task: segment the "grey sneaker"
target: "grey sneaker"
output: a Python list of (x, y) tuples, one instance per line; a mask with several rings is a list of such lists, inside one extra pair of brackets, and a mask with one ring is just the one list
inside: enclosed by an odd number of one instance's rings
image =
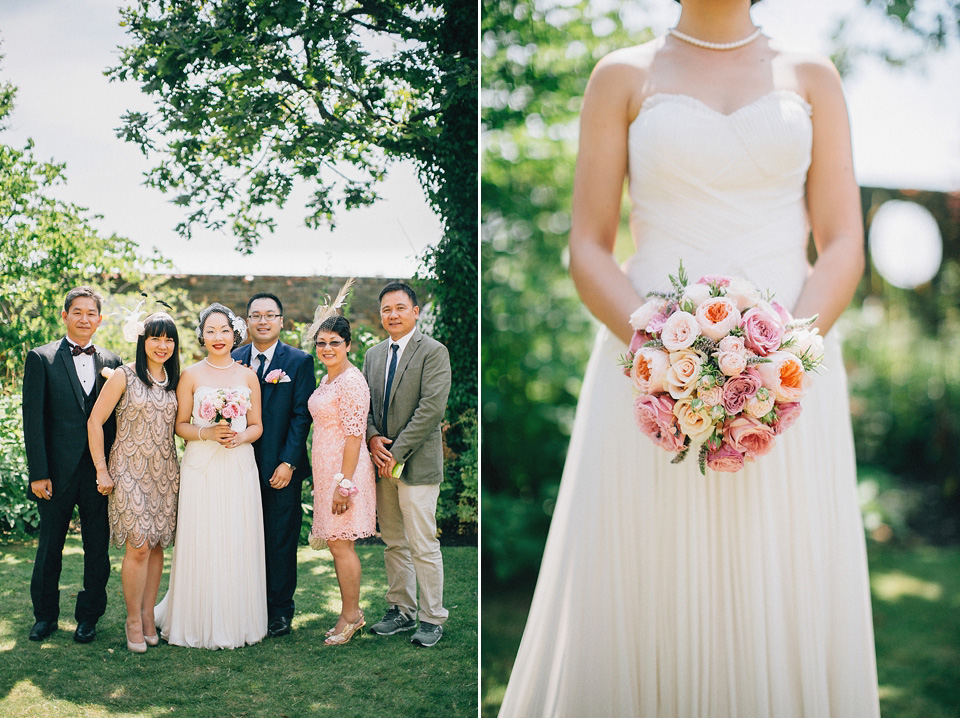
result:
[(402, 613), (398, 606), (392, 606), (378, 623), (374, 624), (370, 629), (370, 633), (378, 635), (392, 635), (399, 632), (413, 630), (416, 626), (416, 621)]
[(421, 621), (417, 630), (411, 640), (411, 643), (419, 645), (423, 647), (430, 647), (436, 644), (442, 636), (443, 632), (442, 626), (427, 622)]

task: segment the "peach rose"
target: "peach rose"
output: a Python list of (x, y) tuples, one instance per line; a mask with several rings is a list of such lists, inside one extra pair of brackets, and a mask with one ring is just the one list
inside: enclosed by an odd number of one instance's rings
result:
[(745, 348), (744, 339), (740, 336), (729, 335), (719, 340), (718, 348), (720, 352), (730, 352), (740, 354), (745, 354)]
[(794, 354), (784, 351), (776, 351), (767, 356), (770, 361), (759, 364), (754, 367), (761, 379), (764, 387), (771, 391), (775, 400), (781, 403), (798, 402), (807, 391), (809, 380), (800, 359)]
[(660, 338), (667, 350), (671, 352), (689, 348), (700, 334), (700, 329), (696, 319), (692, 314), (682, 311), (676, 311), (667, 319), (662, 328)]
[(674, 405), (673, 411), (678, 423), (680, 430), (694, 442), (700, 443), (706, 440), (713, 433), (713, 423), (707, 411), (693, 409), (689, 398), (679, 399)]
[(762, 386), (757, 392), (755, 396), (747, 400), (745, 407), (746, 413), (755, 418), (759, 419), (768, 414), (774, 406), (774, 399), (770, 392)]
[(707, 388), (698, 387), (697, 396), (707, 407), (712, 407), (721, 403), (723, 395), (723, 391), (722, 386), (714, 385), (714, 386)]
[(744, 458), (742, 454), (731, 446), (728, 442), (723, 442), (717, 449), (708, 451), (706, 461), (708, 468), (718, 472), (736, 472), (742, 469), (744, 465)]
[(640, 307), (632, 313), (629, 319), (631, 325), (634, 330), (642, 331), (646, 330), (649, 322), (655, 315), (661, 312), (666, 306), (666, 300), (659, 297), (654, 297), (649, 299)]
[(664, 383), (669, 365), (669, 357), (665, 351), (649, 347), (641, 348), (637, 352), (634, 357), (631, 375), (636, 389), (642, 393), (661, 393), (667, 390)]
[(669, 367), (666, 371), (664, 383), (665, 389), (675, 399), (688, 398), (696, 388), (704, 358), (697, 352), (688, 349), (669, 353)]
[(701, 331), (707, 337), (714, 340), (719, 340), (728, 335), (730, 331), (739, 325), (741, 318), (741, 314), (734, 303), (726, 297), (714, 297), (708, 299), (698, 306), (696, 313), (696, 318)]
[(725, 376), (735, 376), (740, 374), (746, 369), (747, 363), (746, 357), (741, 354), (733, 352), (720, 352), (715, 355), (717, 359), (719, 369)]
[(776, 435), (772, 427), (764, 424), (751, 417), (741, 416), (726, 422), (724, 429), (724, 433), (733, 449), (744, 453), (747, 458), (752, 459), (767, 454), (773, 447)]
[(655, 444), (668, 451), (678, 451), (684, 446), (684, 440), (678, 429), (673, 411), (674, 400), (666, 396), (656, 396), (645, 394), (636, 398), (634, 406), (636, 422), (643, 433), (647, 435)]
[(775, 314), (758, 309), (751, 309), (744, 314), (741, 324), (745, 335), (745, 346), (760, 356), (765, 356), (779, 349), (785, 330), (784, 326)]

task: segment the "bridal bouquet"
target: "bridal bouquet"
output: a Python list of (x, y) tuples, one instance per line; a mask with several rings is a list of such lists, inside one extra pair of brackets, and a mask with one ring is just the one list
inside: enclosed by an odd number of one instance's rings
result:
[(632, 379), (636, 397), (633, 411), (639, 428), (661, 448), (678, 454), (672, 463), (683, 461), (692, 445), (699, 445), (699, 466), (702, 474), (706, 467), (723, 472), (735, 472), (772, 449), (776, 436), (794, 423), (801, 410), (800, 401), (808, 387), (809, 373), (821, 366), (824, 344), (816, 328), (810, 328), (816, 317), (795, 320), (786, 309), (743, 278), (709, 274), (690, 284), (681, 262), (677, 276), (670, 276), (673, 291), (648, 293), (648, 300), (630, 316), (635, 333), (629, 351), (622, 359), (625, 373)]
[(226, 388), (219, 388), (215, 393), (205, 396), (199, 404), (198, 411), (200, 418), (213, 423), (227, 422), (232, 424), (232, 419), (243, 417), (252, 405), (245, 395), (234, 389)]

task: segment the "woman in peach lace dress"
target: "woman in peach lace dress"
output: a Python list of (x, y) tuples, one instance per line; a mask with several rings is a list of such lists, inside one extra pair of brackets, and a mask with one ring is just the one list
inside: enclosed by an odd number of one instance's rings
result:
[(325, 541), (332, 554), (343, 604), (337, 623), (327, 634), (326, 645), (345, 644), (366, 623), (359, 605), (361, 565), (353, 545), (356, 539), (373, 535), (375, 531), (375, 475), (371, 460), (363, 442), (370, 400), (369, 389), (361, 372), (348, 359), (351, 335), (349, 320), (335, 315), (322, 322), (313, 337), (317, 356), (328, 372), (307, 403), (314, 422), (312, 450), (314, 485), (314, 515), (310, 545), (319, 546)]

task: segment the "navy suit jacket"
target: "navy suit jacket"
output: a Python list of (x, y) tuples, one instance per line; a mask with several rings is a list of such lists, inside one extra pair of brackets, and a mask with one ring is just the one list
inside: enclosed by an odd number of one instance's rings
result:
[[(253, 444), (261, 481), (267, 483), (280, 462), (288, 462), (296, 467), (292, 481), (301, 481), (311, 474), (306, 447), (307, 438), (312, 420), (307, 407), (307, 401), (316, 388), (313, 357), (305, 352), (279, 341), (266, 374), (280, 368), (291, 381), (275, 383), (261, 382), (261, 411), (263, 432), (260, 438)], [(251, 367), (252, 342), (233, 351), (232, 358)]]

